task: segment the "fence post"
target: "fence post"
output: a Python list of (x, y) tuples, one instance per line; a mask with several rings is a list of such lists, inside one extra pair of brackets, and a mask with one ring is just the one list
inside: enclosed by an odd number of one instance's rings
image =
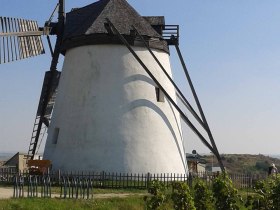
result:
[(51, 179), (49, 175), (47, 175), (47, 197), (50, 197), (51, 199)]
[(193, 177), (191, 172), (189, 172), (189, 179), (188, 183), (190, 188), (192, 188), (192, 185)]
[(61, 170), (59, 169), (57, 173), (58, 179), (58, 183), (60, 186), (61, 182)]
[(18, 176), (16, 175), (14, 175), (14, 184), (13, 197), (16, 198), (18, 197)]
[(38, 181), (39, 177), (36, 175), (34, 178), (34, 185), (35, 183), (34, 193), (36, 193), (36, 197), (38, 197)]
[(93, 198), (93, 180), (91, 177), (89, 181), (90, 187), (91, 198)]
[(152, 175), (148, 172), (146, 180), (147, 184), (146, 185), (148, 190), (150, 187), (150, 175)]
[(19, 177), (19, 197), (24, 197), (24, 178), (21, 174)]
[(31, 175), (28, 175), (27, 180), (28, 180), (27, 185), (27, 197), (32, 197), (31, 188), (32, 188), (31, 185), (32, 187)]
[(103, 188), (104, 186), (104, 182), (105, 184), (104, 180), (105, 182), (105, 173), (106, 172), (102, 171), (101, 183), (100, 183)]

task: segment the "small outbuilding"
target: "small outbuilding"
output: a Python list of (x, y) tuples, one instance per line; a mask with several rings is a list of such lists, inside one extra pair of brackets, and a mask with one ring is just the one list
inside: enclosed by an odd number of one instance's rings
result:
[[(4, 167), (12, 168), (16, 168), (19, 171), (23, 171), (28, 169), (27, 163), (27, 159), (28, 155), (27, 153), (23, 153), (17, 152), (16, 154), (11, 157), (11, 158), (7, 160), (3, 166)], [(40, 155), (39, 157), (38, 155), (33, 158), (35, 159), (40, 159)]]
[(27, 170), (27, 163), (26, 165), (27, 154), (18, 152), (19, 153), (17, 153), (9, 159), (7, 160), (3, 166), (6, 167), (13, 167), (17, 169), (19, 171)]

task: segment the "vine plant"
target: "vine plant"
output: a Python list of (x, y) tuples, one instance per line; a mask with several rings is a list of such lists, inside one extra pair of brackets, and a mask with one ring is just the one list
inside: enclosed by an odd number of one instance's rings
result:
[(174, 182), (173, 185), (173, 191), (171, 196), (173, 203), (174, 209), (177, 210), (196, 210), (194, 203), (193, 197), (192, 196), (188, 185), (184, 182)]
[(226, 173), (223, 173), (219, 175), (213, 180), (213, 194), (215, 198), (215, 204), (216, 210), (239, 210), (238, 202), (242, 199), (238, 196), (237, 189), (235, 189), (231, 180)]

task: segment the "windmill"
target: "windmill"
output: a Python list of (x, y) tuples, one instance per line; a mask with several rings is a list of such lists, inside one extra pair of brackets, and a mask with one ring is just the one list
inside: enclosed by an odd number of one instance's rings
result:
[[(44, 27), (39, 28), (35, 22), (1, 17), (1, 63), (43, 54), (43, 48), (40, 36), (46, 35), (49, 41), (49, 35), (57, 35), (54, 51), (50, 46), (52, 57), (50, 71), (46, 72), (28, 153), (31, 160), (34, 158), (43, 126), (48, 127), (48, 134), (44, 154), (44, 158), (52, 160), (54, 169), (75, 170), (91, 170), (123, 172), (155, 172), (186, 173), (186, 167), (180, 122), (180, 118), (190, 127), (199, 138), (218, 158), (221, 168), (224, 169), (218, 150), (202, 109), (179, 48), (179, 25), (166, 25), (163, 17), (144, 17), (140, 15), (124, 0), (101, 0), (81, 8), (74, 9), (65, 15), (63, 0), (59, 0), (56, 9), (58, 9), (58, 23), (47, 21)], [(198, 114), (172, 79), (172, 73), (169, 60), (169, 50), (170, 46), (175, 46), (200, 114)], [(207, 133), (210, 144), (194, 125), (176, 103), (176, 95), (183, 103), (190, 113)], [(62, 75), (56, 68), (60, 53), (65, 56)]]

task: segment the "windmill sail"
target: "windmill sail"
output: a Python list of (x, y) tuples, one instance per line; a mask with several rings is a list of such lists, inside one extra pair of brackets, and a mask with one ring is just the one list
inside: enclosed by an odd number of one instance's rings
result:
[(37, 22), (35, 21), (21, 19), (5, 17), (0, 17), (0, 64), (9, 62), (34, 56), (40, 55), (45, 53), (41, 37), (45, 33), (42, 31), (40, 31)]

